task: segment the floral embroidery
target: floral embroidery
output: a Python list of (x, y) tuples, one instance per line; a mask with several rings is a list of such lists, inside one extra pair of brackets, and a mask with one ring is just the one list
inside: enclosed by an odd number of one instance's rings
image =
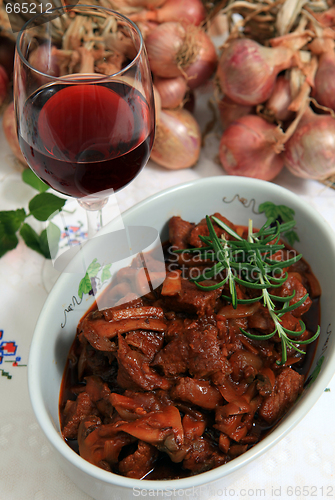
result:
[(17, 367), (28, 366), (25, 364), (20, 364), (21, 357), (16, 355), (17, 353), (18, 345), (13, 341), (2, 341), (4, 333), (4, 331), (0, 329), (0, 365), (3, 365), (0, 369), (1, 376), (7, 377), (7, 379), (11, 379), (12, 375), (4, 368), (4, 363), (11, 363), (12, 367)]

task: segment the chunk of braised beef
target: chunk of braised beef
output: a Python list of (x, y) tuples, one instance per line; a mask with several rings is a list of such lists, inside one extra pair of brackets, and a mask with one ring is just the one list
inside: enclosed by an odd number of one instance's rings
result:
[(185, 333), (180, 335), (181, 336), (174, 339), (167, 344), (155, 357), (151, 365), (152, 366), (162, 371), (165, 376), (169, 377), (173, 377), (187, 372), (188, 366), (189, 347), (186, 341)]
[(197, 378), (207, 378), (217, 371), (222, 371), (224, 367), (224, 361), (217, 335), (217, 328), (211, 325), (207, 325), (202, 328), (194, 328), (190, 329), (185, 332), (186, 342), (189, 347), (188, 356), (188, 370), (191, 375)]
[(63, 411), (63, 426), (62, 433), (65, 439), (77, 439), (78, 430), (80, 423), (83, 419), (89, 415), (98, 413), (92, 400), (87, 392), (81, 392), (77, 397), (75, 401), (68, 400)]
[[(183, 323), (183, 327), (178, 331), (178, 335), (169, 342), (155, 357), (151, 365), (157, 368), (163, 372), (165, 376), (172, 377), (188, 373), (192, 376), (198, 378), (208, 378), (217, 371), (226, 372), (226, 359), (221, 349), (217, 334), (217, 330), (215, 326), (207, 322), (197, 321), (186, 319)], [(181, 320), (177, 325), (181, 325)]]
[(195, 473), (200, 473), (217, 467), (227, 462), (227, 456), (218, 449), (218, 447), (213, 444), (213, 442), (203, 437), (198, 437), (193, 439), (191, 443), (191, 447), (183, 461), (183, 467)]
[(184, 220), (179, 216), (175, 216), (170, 218), (169, 223), (169, 240), (172, 246), (176, 249), (187, 249), (189, 242), (189, 237), (190, 233), (194, 226), (195, 225)]
[(129, 421), (135, 420), (143, 416), (152, 411), (157, 411), (161, 410), (171, 402), (168, 403), (160, 396), (155, 392), (152, 391), (148, 392), (139, 392), (126, 390), (123, 395), (114, 393), (112, 395), (112, 403), (115, 409), (122, 419)]
[[(294, 297), (290, 300), (289, 305), (295, 304), (307, 294), (307, 290), (303, 285), (301, 275), (297, 273), (289, 272), (286, 280), (282, 286), (276, 290), (275, 290), (274, 294), (278, 296), (283, 297), (289, 296), (295, 293)], [(292, 311), (292, 316), (299, 317), (308, 311), (313, 301), (308, 296), (302, 304)]]
[(264, 419), (267, 422), (272, 424), (279, 419), (288, 408), (294, 403), (301, 392), (303, 387), (303, 376), (294, 371), (292, 368), (286, 367), (279, 374), (276, 378), (274, 388), (270, 395), (265, 398), (260, 408), (259, 413), (260, 417)]
[(82, 381), (85, 376), (95, 375), (102, 376), (107, 381), (116, 379), (116, 367), (114, 362), (115, 358), (114, 353), (101, 351), (94, 349), (85, 339), (81, 344), (81, 352), (79, 356), (77, 368), (78, 372), (78, 380)]
[[(199, 239), (199, 235), (204, 236), (209, 236), (209, 231), (206, 219), (204, 218), (191, 230), (189, 240), (189, 244), (194, 247), (198, 248), (206, 245)], [(224, 235), (227, 240), (231, 239), (231, 237), (225, 230), (220, 227), (211, 219), (215, 231), (218, 236)], [(236, 226), (226, 218), (219, 213), (215, 213), (214, 216), (223, 222), (232, 229), (236, 231)]]
[(117, 354), (118, 366), (118, 372), (117, 381), (120, 386), (125, 389), (143, 390), (148, 391), (148, 390), (161, 389), (166, 390), (170, 387), (170, 383), (163, 377), (154, 371), (149, 365), (149, 360), (141, 352), (132, 350), (120, 334), (118, 340), (118, 350)]
[(90, 376), (86, 378), (86, 385), (85, 390), (89, 395), (91, 400), (95, 405), (101, 414), (106, 417), (112, 417), (114, 410), (111, 396), (111, 392), (107, 384), (98, 376)]
[(128, 332), (125, 339), (128, 345), (142, 352), (150, 362), (152, 360), (157, 352), (159, 352), (163, 345), (164, 341), (164, 334), (159, 332), (154, 332), (142, 330), (137, 330)]
[(259, 331), (265, 334), (273, 332), (275, 328), (274, 323), (267, 308), (261, 307), (250, 317), (248, 319), (248, 327)]
[(108, 352), (115, 352), (117, 346), (109, 339), (116, 336), (113, 331), (111, 324), (102, 317), (102, 319), (99, 315), (97, 319), (95, 311), (94, 313), (88, 314), (80, 323), (78, 327), (78, 332), (79, 340), (82, 341), (84, 337), (96, 350)]
[(142, 479), (151, 471), (155, 464), (158, 458), (159, 453), (157, 449), (153, 446), (143, 441), (139, 440), (138, 443), (137, 450), (123, 459), (119, 463), (119, 472), (124, 476), (136, 479)]
[(181, 290), (179, 294), (172, 296), (165, 296), (163, 299), (163, 303), (166, 308), (191, 314), (197, 314), (198, 316), (202, 316), (206, 314), (210, 315), (214, 313), (216, 303), (221, 294), (222, 290), (221, 288), (209, 291), (199, 289), (194, 283), (185, 278), (181, 278)]
[(176, 386), (171, 391), (172, 397), (201, 407), (205, 409), (212, 410), (214, 409), (223, 403), (223, 399), (217, 388), (208, 381), (195, 379), (189, 377), (179, 378)]

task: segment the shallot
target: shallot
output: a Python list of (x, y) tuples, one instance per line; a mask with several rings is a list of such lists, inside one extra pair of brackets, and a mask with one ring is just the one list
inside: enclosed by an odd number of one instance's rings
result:
[[(123, 3), (129, 6), (136, 7), (148, 8), (153, 9), (162, 6), (165, 2), (167, 0), (122, 0), (122, 4)], [(118, 3), (121, 0), (117, 0)]]
[(205, 20), (206, 14), (205, 8), (201, 0), (166, 0), (162, 7), (152, 10), (143, 10), (128, 17), (130, 17), (134, 22), (143, 21), (154, 21), (159, 23), (172, 22), (181, 22), (184, 24), (192, 24), (198, 26)]
[(188, 88), (186, 80), (183, 76), (172, 78), (164, 78), (156, 77), (154, 80), (154, 84), (160, 96), (162, 108), (167, 108), (171, 109), (181, 105), (185, 97)]
[(318, 64), (318, 68), (315, 77), (314, 96), (319, 104), (335, 110), (335, 54), (334, 50), (325, 52), (320, 56)]
[(39, 46), (34, 50), (33, 50), (29, 56), (29, 63), (33, 68), (39, 72), (46, 74), (50, 76), (54, 76), (58, 77), (60, 73), (59, 67), (56, 55), (57, 51), (57, 47), (52, 47), (51, 52), (48, 43)]
[(235, 103), (228, 96), (224, 96), (218, 104), (218, 108), (220, 116), (221, 123), (224, 130), (233, 122), (241, 117), (249, 114), (252, 110), (252, 106), (247, 106)]
[(228, 47), (224, 50), (219, 60), (217, 74), (220, 86), (223, 93), (227, 95), (235, 102), (245, 105), (256, 105), (265, 102), (272, 94), (276, 79), (279, 72), (292, 66), (296, 56), (292, 49), (284, 47), (276, 47), (272, 48), (264, 46), (251, 39), (236, 39), (230, 43)]
[(299, 177), (320, 180), (324, 180), (335, 173), (335, 119), (328, 115), (318, 115), (308, 106), (294, 133), (285, 145), (284, 161), (287, 168), (295, 175)]
[(173, 110), (162, 110), (157, 124), (156, 135), (151, 155), (151, 159), (161, 166), (174, 170), (188, 168), (194, 165), (198, 160), (200, 154), (201, 142), (201, 134), (199, 126), (192, 114), (182, 108)]
[(248, 115), (238, 119), (229, 126), (224, 132), (220, 141), (219, 156), (223, 167), (228, 174), (241, 176), (252, 177), (269, 181), (275, 178), (280, 172), (284, 165), (283, 156), (281, 152), (283, 148), (282, 143), (284, 134), (279, 128), (256, 115)]
[(160, 25), (147, 36), (146, 41), (146, 45), (151, 69), (154, 75), (165, 78), (171, 78), (179, 76), (186, 76), (189, 87), (193, 89), (199, 86), (208, 80), (215, 70), (217, 63), (217, 57), (214, 45), (206, 33), (198, 27), (190, 25), (185, 26), (177, 22), (167, 22)]
[(278, 76), (275, 83), (273, 91), (269, 99), (266, 104), (266, 111), (268, 115), (274, 118), (279, 121), (285, 121), (293, 118), (294, 113), (288, 109), (292, 101), (291, 87), (290, 82), (285, 76)]
[(27, 167), (26, 161), (22, 154), (19, 144), (17, 134), (14, 104), (12, 101), (6, 108), (3, 114), (3, 119), (2, 123), (4, 134), (11, 149), (16, 158)]
[(157, 89), (155, 85), (153, 87), (154, 100), (155, 110), (155, 116), (156, 122), (159, 120), (162, 107), (162, 103), (160, 94)]

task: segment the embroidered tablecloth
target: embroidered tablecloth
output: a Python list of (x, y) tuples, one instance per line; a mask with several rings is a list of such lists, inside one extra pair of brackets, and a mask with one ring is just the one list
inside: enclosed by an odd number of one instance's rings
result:
[[(27, 364), (30, 344), (36, 322), (47, 295), (42, 276), (45, 259), (20, 242), (17, 248), (0, 259), (0, 467), (0, 500), (91, 500), (88, 496), (79, 490), (66, 476), (57, 464), (52, 450), (36, 421), (30, 404), (27, 386)], [(333, 378), (317, 403), (305, 418), (278, 444), (251, 464), (243, 468), (233, 482), (225, 480), (211, 492), (210, 497), (202, 500), (217, 500), (227, 498), (281, 498), (335, 498), (335, 427), (334, 423), (335, 405), (335, 378)], [(218, 148), (218, 139), (214, 132), (207, 140), (199, 162), (195, 168), (178, 171), (169, 171), (150, 163), (132, 183), (116, 196), (121, 211), (165, 188), (198, 178), (224, 174), (216, 159)], [(28, 201), (36, 192), (22, 182), (19, 169), (15, 170), (15, 162), (0, 131), (0, 210), (6, 210), (27, 207)], [(274, 182), (293, 191), (306, 200), (329, 222), (331, 228), (335, 231), (335, 191), (317, 182), (295, 178), (284, 170)], [(82, 231), (81, 222), (73, 224), (73, 232)], [(200, 105), (195, 112), (204, 115), (207, 110)]]

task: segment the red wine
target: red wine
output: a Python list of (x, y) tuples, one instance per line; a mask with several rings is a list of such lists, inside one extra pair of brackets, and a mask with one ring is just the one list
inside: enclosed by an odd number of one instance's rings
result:
[(54, 84), (39, 88), (26, 102), (18, 129), (20, 147), (29, 165), (42, 180), (57, 191), (70, 196), (78, 198), (106, 190), (117, 190), (128, 184), (141, 170), (149, 159), (154, 137), (154, 116), (153, 111), (139, 91), (123, 82), (110, 82), (108, 83)]

